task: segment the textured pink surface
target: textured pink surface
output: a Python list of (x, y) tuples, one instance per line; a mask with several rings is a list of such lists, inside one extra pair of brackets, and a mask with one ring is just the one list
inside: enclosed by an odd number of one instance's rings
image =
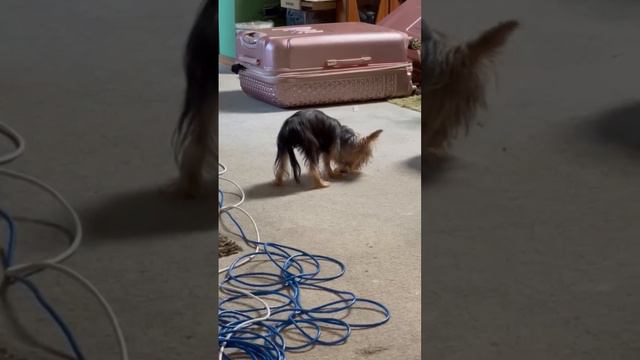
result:
[(411, 83), (411, 63), (405, 65), (355, 71), (334, 71), (330, 73), (317, 73), (313, 75), (305, 74), (301, 76), (262, 76), (254, 72), (248, 71), (240, 71), (240, 83), (244, 92), (262, 101), (281, 107), (292, 107), (365, 101), (410, 95), (414, 89)]
[(237, 53), (238, 59), (244, 66), (254, 66), (262, 71), (274, 74), (293, 71), (319, 70), (326, 68), (328, 60), (356, 59), (370, 56), (372, 64), (386, 64), (406, 62), (409, 39), (408, 35), (403, 32), (379, 26), (363, 23), (332, 23), (297, 26), (292, 26), (240, 32), (237, 37)]
[(238, 33), (237, 41), (238, 62), (247, 68), (239, 73), (243, 91), (260, 100), (282, 107), (293, 107), (363, 101), (410, 95), (414, 89), (411, 82), (412, 66), (408, 59), (409, 36), (403, 32), (365, 23), (336, 23), (283, 27)]

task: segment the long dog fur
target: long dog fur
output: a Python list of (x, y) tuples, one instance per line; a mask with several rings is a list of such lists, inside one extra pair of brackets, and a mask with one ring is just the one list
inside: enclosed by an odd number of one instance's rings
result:
[(422, 62), (426, 67), (422, 92), (425, 105), (422, 115), (422, 142), (423, 154), (433, 153), (442, 154), (450, 145), (452, 140), (456, 138), (460, 129), (464, 128), (467, 134), (478, 108), (486, 108), (485, 88), (487, 77), (487, 68), (495, 59), (499, 51), (506, 43), (511, 34), (519, 27), (519, 23), (513, 19), (499, 24), (483, 32), (476, 39), (452, 45), (448, 43), (443, 34), (427, 27), (423, 21), (422, 32)]
[(217, 162), (217, 125), (218, 101), (217, 90), (219, 41), (218, 32), (218, 0), (205, 0), (189, 35), (184, 55), (184, 69), (187, 85), (183, 106), (173, 137), (173, 145), (176, 161), (179, 167), (180, 176), (178, 182), (178, 191), (189, 196), (196, 195), (201, 189), (206, 170), (213, 168)]

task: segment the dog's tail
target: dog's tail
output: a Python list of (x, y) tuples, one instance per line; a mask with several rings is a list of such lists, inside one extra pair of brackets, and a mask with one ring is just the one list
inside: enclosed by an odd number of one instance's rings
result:
[(519, 22), (515, 20), (510, 20), (508, 21), (502, 22), (481, 33), (477, 38), (466, 43), (468, 62), (474, 66), (480, 64), (484, 61), (488, 61), (493, 60), (499, 51), (506, 43), (511, 34), (519, 27)]
[(181, 168), (182, 176), (200, 176), (206, 158), (217, 158), (217, 133), (215, 117), (218, 108), (217, 89), (217, 58), (219, 50), (219, 44), (217, 26), (217, 0), (205, 0), (198, 15), (189, 35), (184, 55), (184, 69), (187, 85), (182, 109), (172, 139), (175, 159)]
[(300, 183), (301, 168), (296, 158), (295, 152), (293, 147), (289, 145), (285, 145), (282, 141), (278, 140), (276, 160), (275, 159), (274, 168), (276, 173), (281, 169), (285, 169), (286, 165), (282, 162), (286, 161), (287, 156), (288, 157), (293, 174), (296, 183)]
[(296, 182), (296, 183), (300, 183), (301, 169), (301, 168), (296, 158), (295, 152), (293, 147), (289, 147), (288, 146), (287, 151), (289, 155), (290, 164), (292, 168), (293, 175)]
[(300, 164), (298, 163), (298, 159), (296, 159), (296, 152), (294, 151), (292, 146), (287, 147), (287, 151), (289, 154), (289, 163), (291, 163), (291, 170), (293, 170), (293, 177), (296, 181), (296, 183), (300, 184), (300, 173), (301, 175), (302, 171), (300, 168)]

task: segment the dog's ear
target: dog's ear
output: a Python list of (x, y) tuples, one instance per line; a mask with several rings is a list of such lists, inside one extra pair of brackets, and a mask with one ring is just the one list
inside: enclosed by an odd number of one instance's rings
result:
[(497, 53), (506, 43), (511, 34), (520, 26), (519, 22), (515, 20), (502, 22), (480, 34), (475, 40), (469, 41), (467, 43), (467, 48), (471, 63), (476, 64), (485, 59), (490, 59), (496, 55)]
[(373, 142), (378, 139), (378, 138), (383, 131), (382, 129), (378, 129), (366, 137), (364, 142), (367, 144), (369, 144)]

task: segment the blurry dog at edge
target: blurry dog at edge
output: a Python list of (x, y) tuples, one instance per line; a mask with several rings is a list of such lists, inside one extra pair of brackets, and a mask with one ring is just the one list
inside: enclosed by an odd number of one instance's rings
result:
[[(369, 162), (372, 157), (374, 143), (383, 131), (379, 129), (367, 136), (360, 136), (350, 128), (342, 124), (337, 120), (318, 110), (301, 110), (289, 117), (283, 124), (277, 138), (277, 153), (274, 166), (275, 176), (275, 185), (281, 186), (288, 175), (287, 162), (290, 163), (295, 181), (300, 184), (301, 168), (296, 158), (295, 149), (299, 149), (303, 155), (309, 168), (309, 172), (316, 187), (321, 188), (329, 186), (328, 182), (322, 179), (320, 171), (320, 161), (322, 160), (327, 177), (333, 179), (338, 178), (343, 174), (357, 172)], [(337, 165), (336, 169), (332, 169), (332, 161)]]
[(467, 133), (478, 108), (486, 108), (485, 87), (487, 69), (510, 36), (520, 25), (514, 20), (503, 22), (483, 32), (473, 40), (455, 44), (449, 44), (442, 33), (428, 28), (423, 19), (421, 56), (424, 69), (422, 97), (425, 104), (422, 114), (422, 154), (439, 156), (444, 154), (453, 139), (457, 137), (460, 128), (464, 128)]
[(176, 161), (179, 167), (179, 178), (175, 190), (184, 195), (189, 197), (197, 195), (201, 191), (205, 173), (217, 167), (217, 125), (218, 101), (217, 89), (218, 83), (218, 59), (219, 49), (218, 26), (218, 1), (205, 0), (193, 25), (187, 41), (184, 57), (184, 68), (187, 85), (183, 106), (173, 137), (173, 145)]

